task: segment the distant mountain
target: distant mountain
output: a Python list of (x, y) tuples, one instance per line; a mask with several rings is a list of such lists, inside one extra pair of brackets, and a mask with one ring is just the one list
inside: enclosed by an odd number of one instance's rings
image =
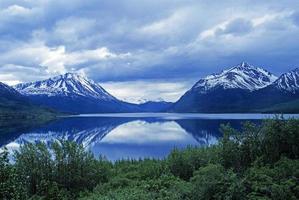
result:
[(114, 97), (106, 91), (98, 84), (91, 80), (81, 75), (73, 73), (66, 73), (66, 74), (50, 78), (46, 80), (16, 85), (15, 88), (17, 90), (22, 94), (26, 96), (34, 102), (43, 105), (65, 112), (80, 113), (92, 113), (115, 112), (133, 112), (138, 111), (139, 108), (132, 104), (121, 101)]
[(173, 104), (172, 102), (160, 101), (147, 101), (147, 102), (139, 104), (138, 105), (138, 106), (142, 112), (163, 112), (168, 110)]
[(210, 75), (200, 80), (176, 102), (170, 110), (176, 112), (247, 112), (251, 110), (251, 103), (249, 100), (252, 94), (253, 93), (272, 84), (278, 78), (262, 68), (252, 66), (244, 61), (238, 65), (227, 70), (225, 70), (218, 74)]

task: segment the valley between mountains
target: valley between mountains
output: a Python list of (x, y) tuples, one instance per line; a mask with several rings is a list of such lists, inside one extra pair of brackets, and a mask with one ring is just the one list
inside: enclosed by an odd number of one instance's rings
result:
[(262, 68), (253, 66), (244, 61), (236, 66), (226, 69), (219, 73), (210, 75), (201, 79), (176, 102), (164, 102), (166, 101), (154, 102), (151, 101), (140, 104), (134, 104), (120, 100), (110, 94), (102, 87), (97, 83), (81, 75), (73, 73), (68, 73), (45, 80), (27, 83), (22, 83), (11, 87), (1, 83), (0, 86), (0, 108), (3, 117), (13, 113), (31, 113), (31, 115), (40, 115), (40, 113), (46, 113), (51, 116), (55, 113), (99, 113), (154, 112), (174, 112), (207, 113), (247, 113), (251, 112), (258, 113), (262, 112), (277, 113), (299, 113), (299, 68), (290, 71), (283, 74), (278, 77)]

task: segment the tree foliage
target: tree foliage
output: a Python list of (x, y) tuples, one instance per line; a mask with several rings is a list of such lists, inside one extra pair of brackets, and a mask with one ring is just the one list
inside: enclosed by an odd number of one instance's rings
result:
[(113, 163), (102, 157), (96, 158), (81, 145), (65, 141), (56, 142), (49, 147), (45, 143), (23, 145), (18, 152), (14, 152), (14, 161), (9, 163), (9, 155), (5, 149), (0, 153), (0, 199), (8, 200), (35, 199), (49, 200), (74, 199), (88, 200), (103, 199), (136, 199), (140, 200), (147, 199), (195, 200), (206, 199), (230, 199), (234, 200), (251, 199), (299, 199), (299, 121), (294, 119), (286, 120), (279, 118), (265, 121), (260, 125), (249, 123), (244, 124), (243, 129), (239, 131), (233, 129), (228, 125), (221, 126), (223, 137), (219, 144), (209, 147), (188, 147), (183, 150), (174, 149), (165, 159), (120, 160)]

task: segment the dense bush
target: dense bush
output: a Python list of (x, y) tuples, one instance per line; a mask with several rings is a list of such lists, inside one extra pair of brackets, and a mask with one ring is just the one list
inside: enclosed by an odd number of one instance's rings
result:
[(140, 200), (147, 199), (193, 200), (208, 199), (299, 199), (299, 120), (292, 120), (274, 119), (267, 120), (261, 125), (246, 123), (241, 131), (234, 130), (228, 125), (221, 126), (224, 137), (217, 145), (203, 148), (189, 147), (183, 150), (174, 149), (167, 158), (160, 160), (149, 159), (139, 160), (122, 160), (112, 163), (101, 157), (96, 159), (90, 152), (86, 152), (82, 146), (71, 142), (57, 142), (48, 147), (44, 144), (27, 144), (21, 147), (19, 151), (14, 153), (14, 162), (9, 162), (8, 155), (5, 149), (0, 154), (0, 199), (41, 199), (45, 200), (76, 199), (86, 200), (105, 199), (136, 199)]

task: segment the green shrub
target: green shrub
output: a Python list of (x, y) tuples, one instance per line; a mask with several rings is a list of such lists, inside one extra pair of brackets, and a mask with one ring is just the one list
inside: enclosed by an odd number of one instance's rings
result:
[(129, 160), (121, 160), (113, 163), (102, 157), (97, 159), (81, 145), (65, 141), (56, 142), (50, 147), (43, 143), (37, 144), (24, 144), (19, 151), (14, 153), (15, 163), (9, 162), (7, 150), (0, 153), (0, 199), (8, 200), (39, 199), (45, 200), (76, 199), (88, 200), (103, 199), (136, 199), (140, 200), (145, 199), (197, 200), (204, 199), (230, 199), (234, 200), (251, 199), (299, 199), (299, 162), (298, 158), (299, 120), (282, 120), (278, 118), (272, 120), (267, 120), (260, 126), (250, 123), (245, 123), (243, 129), (239, 132), (226, 125), (221, 126), (224, 136), (218, 145), (203, 148), (197, 147), (189, 147), (182, 150), (174, 149), (167, 158), (160, 160), (151, 159)]

